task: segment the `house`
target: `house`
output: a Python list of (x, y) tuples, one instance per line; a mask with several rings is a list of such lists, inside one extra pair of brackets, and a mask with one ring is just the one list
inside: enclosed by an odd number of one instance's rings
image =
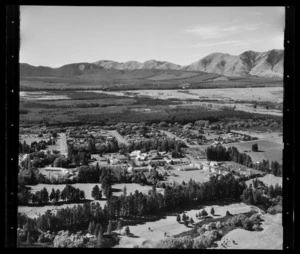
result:
[(114, 158), (112, 159), (110, 159), (110, 163), (111, 165), (115, 165), (120, 164), (120, 161), (118, 159)]
[(202, 169), (205, 171), (209, 171), (210, 170), (210, 166), (208, 165), (202, 165)]
[(139, 167), (132, 167), (130, 168), (129, 166), (128, 171), (131, 172), (151, 172), (149, 171), (153, 168), (150, 166), (143, 166)]
[(198, 170), (200, 169), (195, 166), (189, 165), (185, 165), (187, 166), (183, 166), (177, 167), (178, 172), (179, 171), (187, 171)]

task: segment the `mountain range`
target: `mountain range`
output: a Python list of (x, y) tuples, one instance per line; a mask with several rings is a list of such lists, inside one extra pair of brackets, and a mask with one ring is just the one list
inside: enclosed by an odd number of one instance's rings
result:
[(28, 64), (22, 63), (20, 65), (20, 77), (45, 76), (79, 76), (87, 73), (94, 73), (98, 70), (107, 69), (128, 71), (139, 70), (177, 70), (198, 72), (202, 72), (220, 75), (237, 77), (254, 76), (273, 78), (274, 77), (279, 78), (283, 78), (283, 71), (284, 51), (275, 49), (264, 52), (247, 51), (237, 56), (224, 53), (213, 53), (187, 66), (182, 66), (172, 63), (164, 61), (149, 60), (144, 62), (130, 61), (123, 63), (107, 60), (102, 60), (92, 63), (78, 63), (70, 64), (57, 68), (41, 66), (36, 67)]

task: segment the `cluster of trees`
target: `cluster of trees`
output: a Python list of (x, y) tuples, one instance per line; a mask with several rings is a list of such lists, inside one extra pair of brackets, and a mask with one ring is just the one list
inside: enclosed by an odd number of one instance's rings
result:
[(275, 186), (271, 185), (267, 186), (262, 182), (257, 179), (253, 180), (253, 185), (251, 184), (243, 190), (243, 192), (240, 198), (244, 202), (251, 205), (255, 205), (260, 207), (264, 209), (265, 210), (269, 208), (271, 206), (273, 206), (281, 202), (282, 192), (282, 187), (277, 184)]
[(70, 160), (73, 164), (78, 165), (88, 165), (88, 161), (89, 157), (86, 151), (83, 151), (76, 148), (71, 144), (68, 144), (67, 152), (67, 156), (68, 160)]
[(159, 138), (161, 139), (154, 138), (156, 139), (151, 139), (142, 141), (132, 142), (125, 148), (123, 148), (123, 152), (130, 153), (133, 151), (137, 150), (141, 150), (141, 152), (148, 152), (151, 150), (156, 150), (160, 152), (165, 151), (163, 152), (167, 152), (175, 150), (179, 153), (181, 152), (180, 148), (186, 147), (184, 143), (178, 140), (166, 138)]
[(74, 187), (71, 185), (67, 184), (65, 188), (61, 191), (58, 189), (56, 190), (55, 191), (53, 187), (50, 195), (45, 187), (41, 190), (34, 193), (31, 193), (28, 187), (19, 185), (18, 190), (18, 201), (19, 205), (28, 205), (29, 203), (34, 204), (42, 205), (47, 204), (50, 202), (48, 201), (54, 202), (54, 203), (59, 201), (60, 199), (64, 201), (71, 202), (80, 202), (80, 201), (85, 199), (85, 195), (84, 191)]
[[(276, 176), (282, 176), (282, 168), (280, 164), (276, 161), (272, 161), (271, 164), (269, 160), (264, 160), (258, 164), (254, 164), (252, 161), (251, 157), (245, 153), (240, 153), (236, 147), (229, 147), (228, 149), (220, 145), (216, 145), (218, 146), (212, 146), (208, 147), (206, 151), (207, 157), (208, 160), (221, 161), (233, 161), (237, 163), (241, 164), (247, 167), (254, 168), (263, 172), (270, 173)], [(258, 149), (258, 147), (254, 147), (254, 149)]]
[[(196, 203), (200, 203), (228, 197), (237, 198), (241, 195), (244, 187), (230, 174), (225, 176), (212, 178), (209, 182), (203, 183), (196, 183), (192, 179), (186, 184), (166, 188), (164, 194), (158, 193), (154, 185), (147, 195), (137, 191), (133, 194), (127, 195), (125, 190), (121, 196), (110, 196), (103, 210), (98, 203), (85, 203), (81, 205), (59, 209), (55, 215), (49, 211), (34, 220), (39, 229), (46, 231), (48, 230), (57, 231), (65, 229), (74, 230), (79, 230), (83, 228), (87, 228), (90, 221), (94, 220), (104, 226), (108, 225), (108, 221), (114, 219), (121, 217), (136, 216), (141, 216), (171, 210), (177, 207), (190, 202)], [(72, 186), (68, 185), (60, 194), (60, 199), (75, 200), (77, 195)], [(53, 199), (55, 199), (57, 194), (53, 192)]]
[(81, 230), (84, 228), (88, 228), (90, 222), (95, 220), (95, 223), (100, 223), (103, 227), (107, 227), (109, 219), (108, 214), (108, 210), (106, 204), (103, 209), (98, 202), (94, 202), (90, 203), (85, 203), (82, 205), (75, 205), (71, 208), (69, 207), (58, 209), (56, 213), (51, 214), (51, 210), (47, 210), (43, 215), (39, 215), (38, 217), (33, 219), (29, 218), (25, 215), (18, 213), (18, 227), (21, 228), (28, 222), (32, 225), (32, 228), (36, 227), (43, 231), (48, 231), (48, 230), (56, 232), (62, 230), (69, 230), (76, 231)]
[(19, 153), (24, 153), (22, 154), (29, 153), (30, 153), (46, 149), (48, 145), (53, 145), (55, 144), (55, 140), (50, 138), (48, 141), (46, 141), (42, 140), (38, 142), (36, 141), (30, 143), (32, 144), (28, 145), (24, 139), (23, 144), (20, 140), (19, 142)]
[(43, 176), (39, 171), (37, 168), (32, 167), (28, 169), (25, 169), (19, 168), (18, 179), (18, 184), (21, 185), (35, 185), (42, 181)]
[(39, 168), (49, 165), (56, 167), (69, 167), (70, 162), (62, 156), (58, 154), (55, 154), (55, 150), (53, 155), (50, 151), (47, 151), (47, 153), (41, 152), (33, 152), (27, 155), (25, 159), (21, 161), (20, 166), (24, 169), (31, 169), (32, 167)]
[(246, 166), (248, 167), (252, 167), (253, 165), (252, 160), (250, 156), (244, 153), (240, 153), (236, 147), (231, 147), (227, 148), (220, 145), (216, 145), (218, 146), (212, 146), (208, 147), (206, 151), (207, 157), (208, 160), (221, 161), (233, 161)]
[(195, 204), (196, 203), (200, 204), (206, 201), (220, 200), (226, 198), (239, 199), (245, 187), (243, 183), (239, 183), (230, 173), (225, 176), (215, 177), (211, 178), (209, 182), (203, 183), (197, 183), (191, 179), (187, 184), (183, 185), (167, 186), (163, 196), (161, 193), (157, 193), (154, 186), (151, 192), (147, 195), (136, 191), (135, 193), (128, 196), (124, 195), (120, 195), (119, 197), (113, 196), (108, 200), (109, 217), (114, 218), (121, 216), (140, 216), (154, 213), (160, 211), (172, 210), (180, 206), (191, 203)]
[(260, 162), (256, 165), (256, 169), (261, 171), (264, 172), (272, 174), (276, 176), (282, 176), (282, 167), (279, 163), (278, 161), (271, 161), (271, 162), (268, 160), (262, 160), (264, 161)]
[(84, 157), (88, 158), (90, 154), (93, 154), (97, 153), (101, 155), (104, 153), (115, 153), (119, 151), (120, 150), (118, 142), (116, 138), (112, 138), (112, 139), (106, 142), (101, 143), (101, 144), (96, 146), (96, 142), (94, 138), (92, 137), (88, 140), (86, 148), (78, 148), (73, 146), (75, 145), (71, 144), (68, 144), (67, 153), (70, 160), (77, 165), (81, 164), (82, 165), (86, 165), (84, 158)]
[(225, 147), (218, 145), (217, 146), (213, 146), (207, 147), (206, 152), (207, 158), (208, 160), (219, 161), (226, 161), (230, 160), (230, 158), (229, 153)]

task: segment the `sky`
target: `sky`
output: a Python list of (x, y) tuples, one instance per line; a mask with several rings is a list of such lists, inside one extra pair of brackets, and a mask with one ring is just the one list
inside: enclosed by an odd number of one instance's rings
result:
[(142, 62), (153, 59), (160, 61), (167, 61), (181, 65), (187, 65), (215, 52), (219, 52), (238, 55), (248, 50), (261, 52), (276, 49), (283, 49), (285, 7), (115, 7), (25, 6), (21, 6), (20, 29), (21, 42), (20, 49), (20, 62), (38, 66), (59, 67), (66, 64), (82, 62), (87, 62), (91, 63), (100, 60), (111, 60), (120, 62), (133, 61), (131, 60)]

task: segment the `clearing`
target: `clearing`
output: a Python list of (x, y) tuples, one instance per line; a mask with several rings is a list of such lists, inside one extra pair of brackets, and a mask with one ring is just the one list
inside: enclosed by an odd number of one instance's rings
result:
[[(223, 237), (220, 241), (216, 242), (219, 246), (218, 245), (217, 249), (283, 249), (283, 236), (282, 217), (282, 213), (274, 215), (266, 214), (260, 216), (264, 220), (262, 223), (263, 231), (247, 231), (243, 229), (235, 229), (230, 232)], [(221, 244), (226, 238), (228, 241), (227, 248), (222, 246)]]
[[(271, 139), (265, 139), (249, 141), (242, 142), (236, 143), (224, 144), (225, 147), (229, 147), (233, 146), (237, 148), (241, 153), (245, 152), (247, 155), (251, 156), (253, 162), (261, 162), (262, 160), (277, 161), (281, 164), (282, 164), (283, 143), (279, 143), (273, 138), (269, 138)], [(258, 152), (253, 152), (252, 149), (252, 144), (254, 144), (257, 143), (258, 145)]]
[[(258, 177), (257, 179), (261, 181), (268, 186), (273, 185), (274, 187), (277, 183), (279, 186), (283, 186), (282, 185), (283, 180), (282, 177), (275, 176), (271, 174), (266, 174), (266, 175), (262, 177)], [(245, 182), (247, 183), (245, 184), (249, 185), (250, 183), (252, 184), (253, 179), (251, 179)]]
[[(190, 230), (192, 228), (187, 227), (183, 224), (176, 221), (176, 215), (172, 216), (167, 216), (157, 221), (151, 222), (147, 222), (143, 224), (138, 224), (134, 226), (129, 226), (130, 232), (135, 236), (131, 237), (125, 236), (121, 236), (120, 243), (114, 248), (131, 248), (138, 244), (141, 247), (152, 247), (156, 242), (165, 238), (169, 236), (176, 235), (183, 232)], [(203, 207), (209, 213), (212, 206), (215, 211), (215, 215), (220, 216), (225, 216), (227, 211), (233, 214), (243, 213), (251, 211), (251, 207), (242, 203), (238, 203), (234, 204), (221, 206), (216, 205)], [(193, 218), (196, 223), (200, 221), (195, 215), (202, 209), (192, 209), (194, 210), (185, 211), (186, 215)], [(150, 227), (151, 230), (147, 229)], [(167, 236), (164, 235), (167, 233)]]

